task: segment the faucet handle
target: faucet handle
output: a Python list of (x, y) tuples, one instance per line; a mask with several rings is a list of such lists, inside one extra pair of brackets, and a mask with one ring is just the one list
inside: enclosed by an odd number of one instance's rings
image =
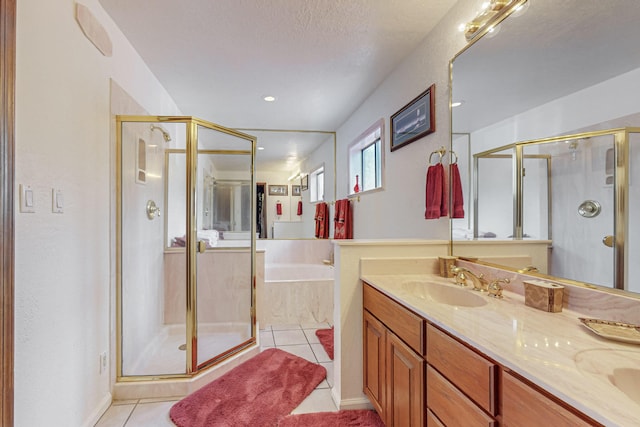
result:
[(500, 284), (502, 283), (507, 286), (510, 282), (510, 280), (505, 278), (494, 279), (489, 285), (488, 288), (489, 296), (500, 299), (503, 298), (502, 291), (503, 293), (503, 285)]
[(455, 284), (462, 286), (467, 286), (466, 282), (467, 280), (467, 276), (465, 273), (469, 272), (466, 268), (462, 267), (458, 267), (454, 265), (452, 265), (450, 269), (450, 270), (454, 275), (454, 280)]

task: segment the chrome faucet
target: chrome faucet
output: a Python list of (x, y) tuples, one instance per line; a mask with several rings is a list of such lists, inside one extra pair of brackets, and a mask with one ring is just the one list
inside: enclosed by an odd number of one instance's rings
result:
[(471, 280), (474, 290), (481, 291), (488, 291), (488, 283), (481, 273), (479, 277), (469, 270), (463, 267), (452, 266), (451, 271), (455, 276), (455, 284), (462, 286), (467, 286), (467, 280)]
[(503, 286), (499, 284), (502, 283), (506, 285), (510, 283), (510, 280), (505, 278), (500, 278), (492, 281), (491, 282), (488, 287), (489, 296), (500, 299), (503, 298), (502, 291), (503, 293)]

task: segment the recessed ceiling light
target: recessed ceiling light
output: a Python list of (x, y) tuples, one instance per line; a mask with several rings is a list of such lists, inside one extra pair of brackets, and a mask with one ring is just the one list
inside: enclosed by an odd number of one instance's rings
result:
[(463, 101), (459, 101), (455, 102), (452, 102), (451, 107), (455, 107), (453, 108), (460, 106), (465, 102)]
[(270, 96), (265, 96), (263, 97), (264, 101), (269, 102), (273, 102), (277, 99), (276, 98), (275, 96), (272, 96), (268, 95)]
[(259, 146), (258, 145), (257, 150), (263, 150), (266, 149), (262, 146)]

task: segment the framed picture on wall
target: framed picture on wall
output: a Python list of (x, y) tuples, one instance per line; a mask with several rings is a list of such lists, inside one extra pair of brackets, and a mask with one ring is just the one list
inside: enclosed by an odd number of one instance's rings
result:
[(435, 132), (435, 83), (425, 91), (419, 95), (392, 116), (391, 117), (391, 144), (390, 151), (393, 151), (429, 134)]
[(288, 186), (286, 185), (269, 185), (268, 188), (268, 194), (271, 195), (280, 196), (284, 196), (288, 195)]
[(300, 196), (301, 194), (301, 186), (299, 185), (292, 185), (292, 196)]
[(308, 173), (301, 178), (301, 191), (309, 190), (308, 189)]

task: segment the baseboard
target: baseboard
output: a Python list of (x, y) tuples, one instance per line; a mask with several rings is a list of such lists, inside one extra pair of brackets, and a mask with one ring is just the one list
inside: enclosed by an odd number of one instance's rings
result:
[(358, 398), (344, 399), (340, 399), (334, 392), (335, 389), (332, 389), (332, 398), (339, 410), (345, 410), (368, 409), (374, 409), (373, 406), (367, 397), (365, 396)]
[(112, 402), (112, 397), (111, 393), (107, 393), (100, 402), (96, 408), (85, 423), (83, 423), (82, 427), (93, 427), (99, 420), (102, 416), (109, 408)]

